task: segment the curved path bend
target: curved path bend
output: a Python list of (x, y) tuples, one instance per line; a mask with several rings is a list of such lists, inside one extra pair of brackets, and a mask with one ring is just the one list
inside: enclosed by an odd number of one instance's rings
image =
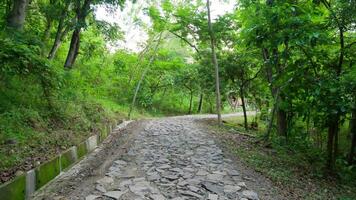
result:
[[(261, 198), (255, 190), (251, 189), (248, 178), (241, 171), (219, 146), (212, 135), (200, 124), (195, 121), (205, 117), (201, 116), (195, 118), (191, 116), (186, 116), (132, 122), (124, 133), (114, 133), (112, 138), (79, 163), (36, 194), (35, 199), (84, 199), (88, 200), (101, 199), (135, 199), (139, 200), (147, 199), (156, 200), (173, 199), (177, 200), (198, 199), (225, 200), (230, 199), (245, 200), (270, 199), (274, 198)], [(257, 182), (252, 188), (258, 188)]]

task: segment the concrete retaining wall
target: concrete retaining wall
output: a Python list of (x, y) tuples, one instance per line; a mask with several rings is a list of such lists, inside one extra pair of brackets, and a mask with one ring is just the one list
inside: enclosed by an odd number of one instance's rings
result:
[(124, 122), (119, 125), (115, 124), (105, 127), (102, 132), (96, 135), (90, 137), (85, 141), (76, 146), (74, 146), (67, 150), (48, 162), (44, 163), (39, 166), (16, 178), (0, 186), (0, 200), (22, 200), (27, 199), (37, 190), (59, 175), (63, 171), (64, 171), (72, 166), (81, 158), (92, 151), (108, 136), (109, 136), (113, 129), (120, 129), (125, 127), (129, 122)]

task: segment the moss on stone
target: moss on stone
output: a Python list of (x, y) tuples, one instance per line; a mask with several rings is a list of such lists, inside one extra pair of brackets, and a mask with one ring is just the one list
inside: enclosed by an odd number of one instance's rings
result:
[(77, 149), (78, 159), (82, 157), (87, 154), (88, 150), (87, 149), (86, 142), (83, 142), (77, 146)]
[(75, 163), (76, 159), (73, 155), (72, 151), (71, 149), (67, 151), (61, 155), (61, 169), (64, 170), (70, 166)]
[(100, 143), (106, 139), (108, 135), (107, 127), (105, 125), (102, 129), (102, 131), (100, 133), (99, 137), (99, 141)]
[(59, 157), (58, 157), (53, 160), (40, 166), (35, 170), (36, 174), (36, 190), (40, 188), (54, 178), (60, 173), (60, 162)]
[(0, 187), (0, 199), (3, 200), (21, 200), (25, 199), (26, 183), (26, 176), (24, 175), (17, 177), (12, 181), (1, 186)]

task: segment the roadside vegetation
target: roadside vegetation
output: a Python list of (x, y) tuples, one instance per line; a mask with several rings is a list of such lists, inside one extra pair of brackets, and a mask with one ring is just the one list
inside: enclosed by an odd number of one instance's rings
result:
[[(325, 159), (322, 154), (322, 150), (318, 148), (316, 144), (311, 142), (307, 143), (304, 140), (300, 141), (295, 140), (287, 144), (283, 143), (276, 138), (267, 142), (262, 142), (266, 127), (251, 128), (247, 131), (243, 129), (244, 117), (232, 117), (230, 118), (224, 118), (224, 127), (218, 127), (216, 123), (209, 122), (210, 127), (222, 143), (223, 147), (233, 155), (237, 159), (241, 160), (245, 165), (253, 168), (253, 169), (271, 180), (274, 185), (280, 189), (277, 191), (287, 199), (331, 199), (350, 200), (356, 198), (356, 189), (355, 176), (350, 169), (345, 169), (336, 176), (326, 176), (324, 168)], [(340, 132), (340, 142), (343, 143), (347, 142), (347, 131)], [(249, 120), (253, 121), (260, 116), (249, 116)]]

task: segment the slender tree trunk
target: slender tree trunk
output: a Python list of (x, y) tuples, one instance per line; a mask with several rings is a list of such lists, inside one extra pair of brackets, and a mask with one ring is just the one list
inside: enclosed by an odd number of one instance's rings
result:
[(56, 36), (51, 49), (48, 55), (48, 59), (52, 60), (55, 56), (57, 51), (59, 48), (61, 43), (68, 32), (70, 28), (69, 27), (71, 26), (67, 26), (64, 30), (64, 24), (66, 16), (67, 16), (69, 4), (69, 1), (67, 1), (65, 6), (61, 14), (61, 15), (57, 28)]
[(275, 96), (273, 97), (274, 101), (274, 102), (273, 106), (272, 111), (269, 122), (266, 134), (265, 135), (265, 140), (268, 140), (270, 136), (272, 129), (274, 121), (275, 116), (278, 108), (279, 98), (275, 98), (279, 95), (279, 89), (276, 89), (274, 94)]
[(269, 121), (267, 130), (265, 134), (265, 140), (269, 140), (269, 136), (270, 137), (273, 125), (276, 111), (277, 107), (276, 109), (276, 102), (273, 106)]
[(286, 112), (278, 107), (278, 104), (277, 106), (277, 132), (279, 136), (287, 137), (287, 116)]
[(240, 86), (240, 95), (242, 104), (244, 119), (244, 126), (245, 130), (248, 130), (248, 121), (247, 117), (246, 108), (244, 94), (244, 86)]
[(356, 145), (356, 107), (355, 107), (352, 112), (352, 116), (350, 124), (351, 125), (350, 129), (351, 137), (351, 144), (350, 151), (348, 157), (348, 161), (349, 165), (352, 165), (353, 163), (355, 153)]
[(43, 37), (45, 43), (47, 41), (50, 36), (50, 33), (52, 25), (52, 19), (49, 19), (48, 17), (46, 25), (46, 29), (45, 29)]
[(193, 98), (193, 91), (191, 91), (190, 94), (190, 99), (189, 110), (188, 114), (192, 114), (192, 110)]
[(207, 0), (207, 4), (208, 20), (208, 25), (210, 37), (211, 46), (212, 54), (212, 59), (215, 69), (215, 78), (216, 96), (216, 109), (218, 120), (218, 124), (221, 125), (222, 125), (221, 112), (221, 106), (220, 87), (219, 72), (219, 68), (216, 55), (215, 48), (215, 41), (213, 29), (211, 22), (210, 3), (210, 2), (211, 1)]
[(73, 32), (71, 41), (70, 46), (67, 57), (65, 63), (64, 67), (68, 69), (72, 68), (73, 65), (77, 57), (79, 51), (80, 41), (80, 36), (81, 28), (79, 27), (77, 28), (75, 28), (75, 30)]
[(337, 144), (337, 140), (336, 142), (338, 131), (339, 117), (337, 116), (332, 116), (331, 118), (333, 119), (329, 120), (328, 129), (328, 133), (327, 152), (327, 163), (326, 165), (328, 170), (333, 170), (335, 165), (336, 154)]
[[(278, 104), (275, 104), (274, 107), (275, 111), (277, 114), (277, 132), (279, 136), (287, 137), (287, 115), (285, 111), (280, 108)], [(270, 90), (275, 102), (279, 102), (279, 101), (283, 100), (281, 95), (280, 94), (279, 89), (272, 85), (274, 84), (272, 83), (273, 77), (273, 72), (272, 68), (270, 64), (267, 64), (266, 67), (266, 74), (267, 80), (270, 85)], [(268, 50), (266, 49), (262, 49), (262, 51), (263, 57), (265, 62), (268, 62), (270, 58), (269, 57)], [(275, 63), (276, 66), (279, 63)], [(275, 60), (277, 60), (276, 57)]]
[(13, 28), (17, 30), (22, 30), (23, 28), (26, 16), (26, 12), (29, 2), (29, 0), (14, 0), (12, 6), (12, 8), (7, 17), (7, 26), (11, 28)]
[(60, 30), (57, 30), (56, 36), (51, 49), (49, 53), (47, 58), (50, 60), (53, 60), (55, 57), (57, 52), (63, 41), (65, 37), (68, 33), (70, 28), (68, 25), (63, 32), (57, 32)]
[(158, 49), (159, 46), (162, 38), (163, 33), (162, 31), (159, 35), (159, 37), (153, 52), (153, 54), (150, 59), (148, 64), (144, 70), (138, 83), (136, 87), (132, 101), (128, 114), (128, 118), (130, 121), (131, 117), (131, 114), (136, 102), (136, 99), (141, 85), (151, 65), (155, 59)]
[(89, 13), (90, 8), (91, 0), (85, 0), (83, 5), (84, 6), (80, 7), (80, 3), (76, 5), (76, 14), (77, 24), (73, 32), (69, 50), (67, 56), (64, 66), (65, 68), (70, 69), (72, 68), (73, 64), (74, 64), (78, 54), (80, 45), (80, 35), (82, 27), (84, 27), (86, 23), (85, 20), (87, 16)]
[(201, 93), (200, 96), (198, 108), (197, 112), (200, 113), (202, 112), (203, 102), (203, 93)]

